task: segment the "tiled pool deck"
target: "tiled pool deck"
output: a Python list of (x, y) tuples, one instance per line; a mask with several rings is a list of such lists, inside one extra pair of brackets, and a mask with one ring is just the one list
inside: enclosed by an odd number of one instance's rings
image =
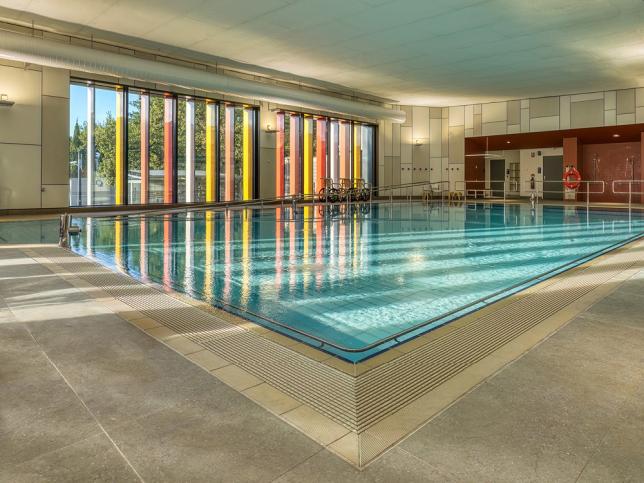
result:
[[(0, 363), (2, 368), (0, 480), (60, 479), (269, 481), (510, 480), (628, 479), (644, 472), (641, 453), (644, 431), (644, 244), (640, 242), (539, 286), (439, 332), (356, 367), (254, 326), (207, 311), (205, 307), (154, 290), (55, 247), (0, 247)], [(460, 350), (459, 337), (473, 337), (480, 351)], [(406, 437), (381, 457), (374, 458)]]

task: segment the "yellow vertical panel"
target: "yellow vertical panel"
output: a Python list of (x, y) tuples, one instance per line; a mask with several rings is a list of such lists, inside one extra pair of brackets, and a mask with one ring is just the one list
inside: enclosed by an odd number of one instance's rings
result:
[(217, 108), (216, 103), (208, 102), (206, 106), (206, 202), (216, 202), (216, 184), (218, 180), (216, 178), (216, 164), (217, 160), (216, 151), (216, 143), (217, 137), (216, 126)]
[(253, 133), (253, 122), (252, 118), (253, 113), (252, 109), (245, 108), (243, 114), (243, 163), (242, 168), (243, 190), (243, 200), (252, 200), (253, 198), (253, 152), (253, 145), (252, 141)]
[(124, 204), (124, 190), (125, 168), (124, 135), (125, 122), (124, 115), (124, 101), (125, 91), (121, 88), (117, 88), (116, 93), (116, 129), (115, 152), (115, 204), (120, 205)]
[[(353, 130), (353, 156), (354, 180), (362, 179), (361, 161), (362, 155), (361, 150), (360, 125), (354, 123)], [(354, 181), (354, 185), (357, 183)]]
[(314, 120), (310, 117), (304, 117), (304, 134), (303, 167), (303, 195), (309, 195), (313, 194), (313, 124)]
[(122, 249), (123, 226), (120, 217), (115, 220), (114, 227), (114, 234), (115, 260), (119, 268), (123, 268)]

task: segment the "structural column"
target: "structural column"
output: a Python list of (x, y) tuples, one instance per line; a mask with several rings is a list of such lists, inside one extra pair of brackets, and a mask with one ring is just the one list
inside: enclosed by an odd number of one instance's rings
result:
[(164, 100), (164, 195), (163, 199), (166, 204), (174, 203), (176, 199), (176, 183), (175, 148), (175, 128), (175, 99), (170, 95), (165, 95)]
[(314, 119), (308, 116), (303, 118), (303, 173), (302, 177), (303, 181), (303, 195), (313, 195), (313, 127)]
[(285, 194), (285, 157), (284, 148), (285, 138), (284, 113), (280, 112), (276, 114), (276, 160), (276, 174), (275, 197), (283, 197)]
[(95, 108), (95, 89), (94, 85), (89, 85), (87, 91), (87, 137), (86, 170), (86, 205), (90, 206), (94, 204), (95, 165)]
[(186, 124), (185, 128), (186, 136), (185, 170), (186, 184), (185, 202), (192, 203), (195, 199), (194, 193), (195, 185), (195, 148), (194, 99), (186, 99), (186, 113), (185, 120)]
[(243, 113), (243, 147), (242, 184), (243, 200), (250, 200), (254, 199), (253, 186), (254, 177), (253, 152), (254, 112), (253, 108), (244, 108)]
[(218, 107), (216, 103), (208, 101), (206, 105), (206, 202), (217, 202), (218, 171), (217, 154), (217, 129)]
[(301, 116), (292, 114), (290, 117), (290, 144), (289, 169), (290, 173), (289, 178), (289, 194), (293, 196), (301, 194), (301, 144), (300, 140)]
[(117, 86), (116, 93), (116, 112), (115, 129), (116, 133), (115, 154), (115, 205), (122, 205), (126, 203), (127, 195), (126, 196), (127, 184), (127, 169), (125, 161), (125, 129), (126, 107), (126, 101), (127, 93), (125, 89)]
[(225, 201), (234, 201), (235, 195), (234, 150), (234, 106), (230, 105), (226, 105), (225, 110), (225, 125), (224, 129), (225, 135), (225, 156), (224, 160), (225, 166), (225, 194)]
[(141, 114), (140, 127), (140, 134), (141, 184), (141, 204), (149, 204), (149, 147), (150, 109), (150, 100), (149, 93), (142, 93), (140, 97), (141, 101), (140, 116)]

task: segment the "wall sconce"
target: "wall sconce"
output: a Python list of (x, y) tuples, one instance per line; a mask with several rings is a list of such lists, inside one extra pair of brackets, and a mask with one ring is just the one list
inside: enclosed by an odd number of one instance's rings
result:
[(277, 129), (273, 129), (270, 123), (267, 123), (265, 127), (265, 132), (268, 134), (277, 133), (278, 131)]
[(423, 144), (423, 140), (421, 139), (417, 139), (414, 141), (414, 145), (417, 146), (422, 146)]
[(0, 107), (10, 107), (14, 105), (14, 101), (9, 100), (7, 94), (0, 94)]

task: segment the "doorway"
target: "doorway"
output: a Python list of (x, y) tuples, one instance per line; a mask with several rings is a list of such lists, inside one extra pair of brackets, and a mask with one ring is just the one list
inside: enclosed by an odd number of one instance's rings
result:
[(563, 196), (564, 190), (562, 181), (563, 177), (563, 156), (543, 156), (543, 199), (559, 200), (563, 200)]
[(505, 173), (506, 175), (505, 160), (503, 159), (490, 159), (490, 187), (492, 191), (492, 195), (496, 197), (503, 197), (504, 189)]

